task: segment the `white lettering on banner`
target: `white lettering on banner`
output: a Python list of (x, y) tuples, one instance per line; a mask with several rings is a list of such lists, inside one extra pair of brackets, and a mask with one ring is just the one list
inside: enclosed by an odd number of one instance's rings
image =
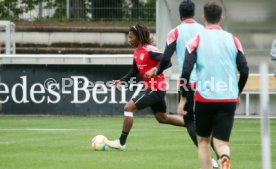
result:
[(73, 82), (72, 78), (62, 78), (62, 93), (65, 94), (71, 94), (71, 90), (67, 90), (65, 89), (67, 88), (71, 89), (69, 88), (73, 86)]
[(107, 95), (107, 89), (105, 85), (103, 84), (96, 84), (93, 89), (92, 91), (92, 95), (93, 99), (96, 103), (101, 104), (105, 103), (107, 99), (107, 97), (106, 95), (102, 101), (100, 101), (99, 100), (98, 101), (97, 94), (103, 94)]
[(131, 98), (132, 98), (136, 97), (143, 88), (143, 85), (141, 84), (130, 84), (130, 90), (133, 91), (133, 88), (136, 87), (137, 87)]
[(118, 103), (116, 100), (116, 88), (113, 84), (111, 87), (111, 91), (110, 89), (111, 93), (111, 98), (109, 102), (107, 103)]
[[(86, 103), (89, 99), (89, 89), (88, 91), (89, 82), (87, 78), (83, 76), (71, 76), (71, 77), (73, 80), (73, 101), (70, 102), (73, 103)], [(81, 100), (79, 100), (79, 93), (80, 91), (84, 92), (85, 96), (85, 99)], [(79, 87), (79, 81), (80, 83), (79, 79), (82, 79), (83, 81), (83, 86), (81, 87)]]
[[(13, 101), (18, 104), (25, 103), (29, 103), (29, 100), (27, 100), (27, 81), (26, 76), (21, 76), (20, 78), (22, 79), (22, 83), (16, 83), (12, 88), (11, 93)], [(22, 98), (19, 99), (18, 97), (17, 99), (18, 95), (16, 95), (17, 91), (17, 89), (22, 91)]]
[[(3, 91), (1, 90), (0, 91), (0, 94), (8, 94), (9, 93), (9, 89), (7, 85), (3, 83), (0, 83), (0, 88), (1, 89), (2, 89), (1, 85), (2, 87), (3, 85), (4, 89)], [(2, 101), (3, 97), (1, 97), (0, 102), (2, 104), (6, 103), (9, 99), (9, 96), (5, 96), (7, 97), (3, 100)]]
[[(105, 82), (98, 81), (94, 83), (89, 81), (86, 77), (82, 76), (72, 76), (69, 78), (62, 78), (60, 84), (53, 78), (48, 78), (42, 83), (35, 83), (31, 85), (27, 83), (27, 76), (20, 76), (21, 82), (15, 83), (10, 87), (4, 83), (0, 83), (0, 96), (1, 98), (0, 103), (3, 104), (8, 102), (11, 97), (15, 103), (19, 104), (30, 103), (40, 104), (44, 102), (52, 104), (60, 103), (63, 94), (72, 94), (72, 101), (69, 103), (79, 104), (88, 102), (91, 97), (96, 104), (113, 103), (127, 103), (126, 92), (128, 91), (127, 86), (129, 84), (125, 83), (126, 86), (122, 86), (120, 90), (119, 89), (121, 96), (119, 101), (116, 100), (116, 87), (114, 86), (112, 81)], [(110, 96), (110, 100), (108, 100), (108, 96)], [(81, 99), (80, 96), (84, 96)], [(11, 87), (11, 92), (9, 91)], [(134, 92), (137, 93), (137, 91)], [(27, 99), (30, 98), (30, 100)]]
[[(34, 84), (33, 84), (30, 89), (30, 97), (33, 102), (37, 104), (38, 104), (42, 103), (45, 99), (45, 96), (41, 96), (43, 97), (39, 100), (36, 100), (35, 95), (36, 94), (45, 94), (45, 89), (43, 85), (38, 83)], [(38, 88), (38, 90), (34, 90), (37, 88)]]
[(51, 84), (49, 90), (48, 88), (48, 92), (52, 95), (56, 97), (56, 100), (52, 100), (51, 97), (48, 96), (47, 101), (47, 103), (51, 103), (54, 104), (60, 102), (61, 97), (59, 93), (53, 90), (54, 89), (56, 88), (58, 91), (60, 86), (57, 84)]
[[(142, 80), (137, 82), (136, 83), (135, 78), (131, 78), (129, 82), (122, 82), (120, 88), (116, 88), (111, 81), (103, 82), (105, 81), (97, 81), (93, 82), (89, 81), (87, 77), (83, 76), (75, 76), (60, 78), (62, 79), (47, 78), (44, 82), (40, 83), (37, 82), (32, 84), (28, 83), (28, 79), (27, 76), (20, 76), (20, 80), (18, 83), (6, 85), (3, 81), (0, 84), (0, 103), (4, 104), (11, 100), (18, 104), (25, 104), (30, 103), (40, 104), (44, 103), (55, 104), (59, 103), (64, 96), (69, 94), (72, 95), (72, 99), (69, 103), (76, 104), (81, 104), (86, 103), (90, 100), (98, 104), (102, 104), (106, 103), (113, 104), (123, 104), (127, 103), (127, 99), (126, 93), (130, 91), (134, 91), (133, 92), (132, 98), (137, 96), (141, 91), (146, 89)], [(197, 81), (197, 85), (196, 88), (203, 88), (206, 90), (210, 90), (221, 91), (225, 92), (232, 91), (234, 87), (233, 79), (229, 78), (228, 80), (221, 81), (214, 78), (210, 78), (210, 80), (202, 81)], [(183, 83), (184, 90), (189, 90), (186, 89), (187, 79), (181, 79)], [(153, 87), (157, 82), (151, 80), (148, 87)], [(161, 87), (165, 85), (164, 82), (160, 82), (156, 86)], [(118, 94), (118, 97), (115, 95)]]

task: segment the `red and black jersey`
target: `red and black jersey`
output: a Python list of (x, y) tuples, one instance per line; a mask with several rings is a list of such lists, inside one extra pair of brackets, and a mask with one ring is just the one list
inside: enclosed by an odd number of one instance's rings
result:
[[(129, 79), (139, 73), (144, 83), (146, 89), (147, 88), (158, 90), (165, 90), (167, 85), (165, 81), (164, 74), (162, 73), (158, 76), (153, 76), (149, 78), (144, 78), (145, 73), (154, 67), (156, 67), (160, 62), (162, 55), (159, 50), (155, 47), (151, 45), (145, 45), (143, 46), (135, 49), (133, 57), (134, 57), (133, 66), (129, 73), (119, 80), (124, 81), (129, 81)], [(171, 65), (172, 64), (168, 65), (171, 66)]]

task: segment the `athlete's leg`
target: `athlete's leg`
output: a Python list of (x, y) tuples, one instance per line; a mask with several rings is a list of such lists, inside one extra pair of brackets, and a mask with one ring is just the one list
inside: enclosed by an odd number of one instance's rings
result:
[[(184, 116), (184, 120), (187, 131), (191, 139), (196, 146), (198, 145), (197, 142), (196, 131), (195, 127), (194, 110), (194, 91), (190, 89), (187, 95), (187, 101), (184, 107), (184, 110), (188, 113)], [(179, 94), (180, 96), (180, 93)]]
[(178, 115), (173, 115), (163, 112), (157, 112), (154, 114), (157, 121), (162, 124), (169, 124), (177, 126), (184, 126), (184, 121), (182, 116)]
[[(124, 108), (124, 119), (122, 132), (119, 140), (120, 140), (121, 145), (124, 145), (126, 141), (128, 135), (132, 127), (133, 123), (133, 112), (137, 111), (155, 104), (159, 102), (163, 99), (165, 95), (165, 91), (153, 91), (148, 89), (148, 90), (140, 92), (138, 95), (127, 103)], [(161, 105), (161, 109), (166, 109), (166, 107), (162, 107)]]
[(137, 109), (135, 104), (133, 100), (131, 100), (125, 105), (124, 110), (124, 118), (123, 127), (123, 131), (129, 133), (132, 127), (133, 123), (133, 114)]
[(124, 118), (123, 123), (122, 132), (119, 138), (119, 140), (109, 141), (108, 144), (110, 147), (115, 148), (120, 150), (124, 150), (125, 148), (125, 144), (129, 133), (133, 125), (133, 113), (139, 109), (141, 109), (149, 106), (149, 102), (146, 101), (148, 96), (151, 91), (147, 90), (139, 93), (136, 97), (132, 99), (125, 105), (124, 110)]
[(224, 141), (214, 138), (213, 137), (213, 142), (215, 146), (217, 152), (219, 156), (219, 160), (218, 160), (220, 164), (220, 168), (223, 169), (230, 169), (230, 148), (228, 142)]
[[(184, 120), (187, 131), (191, 139), (196, 146), (196, 147), (198, 146), (196, 132), (195, 124), (195, 120), (193, 116), (184, 116)], [(218, 161), (219, 157), (217, 154), (213, 145), (213, 142), (211, 138), (211, 146), (216, 155), (216, 158), (214, 159), (212, 159), (212, 164), (213, 168), (218, 168), (218, 164), (217, 159)]]
[(224, 141), (214, 138), (213, 139), (213, 143), (214, 141), (215, 148), (219, 156), (226, 155), (230, 157), (230, 151), (229, 142)]
[(213, 118), (215, 110), (214, 109), (211, 103), (196, 102), (195, 109), (195, 114), (196, 122), (195, 120), (196, 127), (198, 146), (198, 158), (200, 163), (200, 167), (203, 169), (212, 169), (212, 162), (211, 158), (210, 147), (211, 139)]
[(193, 119), (184, 117), (185, 125), (185, 126), (190, 137), (193, 142), (196, 146), (198, 145), (197, 142), (196, 131), (194, 117)]
[(125, 148), (125, 144), (129, 133), (133, 125), (133, 114), (137, 109), (135, 104), (132, 99), (125, 105), (124, 110), (124, 114), (123, 127), (122, 132), (119, 138), (119, 140), (110, 141), (107, 143), (111, 148), (115, 148), (120, 150), (124, 150)]
[(217, 153), (220, 158), (221, 164), (225, 169), (230, 168), (230, 150), (229, 141), (234, 120), (234, 116), (236, 107), (236, 103), (217, 103), (217, 107), (218, 111), (216, 113), (214, 117), (213, 126), (213, 142)]
[(210, 144), (211, 140), (210, 137), (203, 137), (199, 136), (197, 137), (198, 143), (198, 158), (200, 163), (200, 167), (203, 169), (213, 169), (211, 158), (210, 148)]
[(160, 123), (165, 124), (169, 124), (177, 126), (184, 126), (184, 121), (183, 116), (176, 114), (172, 114), (166, 113), (166, 103), (164, 98), (165, 96), (165, 91), (156, 91), (151, 94), (151, 99), (157, 100), (155, 99), (158, 98), (162, 98), (157, 102), (155, 103), (150, 106), (153, 113), (154, 113), (156, 120)]

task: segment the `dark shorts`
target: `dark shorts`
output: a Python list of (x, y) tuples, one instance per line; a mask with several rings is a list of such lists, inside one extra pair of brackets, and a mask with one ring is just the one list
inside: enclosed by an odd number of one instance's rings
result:
[(222, 103), (211, 103), (199, 102), (195, 102), (195, 115), (196, 129), (197, 135), (201, 136), (202, 137), (208, 137), (212, 134), (213, 137), (223, 141), (229, 141), (231, 132), (233, 126), (235, 110), (236, 110), (236, 103), (230, 103), (226, 102)]
[(139, 110), (143, 109), (147, 107), (151, 107), (151, 109), (154, 114), (158, 112), (165, 113), (166, 113), (166, 104), (165, 99), (166, 91), (159, 90), (155, 91), (153, 91), (149, 89), (140, 92), (136, 97), (132, 98), (138, 110)]
[[(184, 117), (185, 124), (186, 124), (191, 121), (194, 121), (194, 92), (193, 90), (189, 90), (186, 97), (186, 103), (184, 107), (184, 109), (187, 113)], [(179, 90), (178, 93), (178, 97), (180, 101), (180, 99), (181, 94)]]

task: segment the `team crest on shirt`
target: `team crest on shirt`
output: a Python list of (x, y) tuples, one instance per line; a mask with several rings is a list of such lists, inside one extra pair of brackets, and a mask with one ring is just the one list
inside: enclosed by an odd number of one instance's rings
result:
[(140, 60), (143, 60), (144, 59), (144, 55), (143, 52), (140, 56)]

